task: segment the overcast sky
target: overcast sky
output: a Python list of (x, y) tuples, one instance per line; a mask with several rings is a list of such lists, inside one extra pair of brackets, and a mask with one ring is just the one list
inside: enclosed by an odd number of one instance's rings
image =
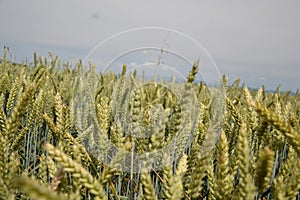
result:
[(17, 60), (32, 60), (34, 51), (43, 56), (47, 56), (49, 51), (65, 60), (84, 58), (93, 47), (111, 35), (132, 28), (149, 26), (161, 27), (178, 30), (190, 36), (203, 45), (213, 58), (222, 74), (226, 74), (232, 83), (238, 77), (250, 87), (258, 87), (263, 84), (269, 89), (275, 89), (281, 82), (283, 91), (289, 89), (296, 91), (300, 86), (300, 1), (295, 0), (279, 1), (273, 0), (257, 1), (237, 1), (229, 0), (225, 1), (141, 0), (113, 0), (108, 1), (96, 0), (92, 1), (66, 0), (37, 1), (31, 0), (20, 1), (16, 0), (0, 0), (0, 33), (1, 55), (4, 45), (9, 46), (11, 51), (16, 55)]

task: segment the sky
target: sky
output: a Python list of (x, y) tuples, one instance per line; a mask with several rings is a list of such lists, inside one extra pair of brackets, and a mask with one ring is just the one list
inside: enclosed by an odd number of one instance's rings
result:
[[(289, 90), (296, 91), (300, 86), (300, 1), (294, 0), (279, 1), (275, 0), (251, 1), (245, 1), (229, 0), (225, 1), (175, 0), (88, 0), (84, 1), (76, 0), (28, 0), (24, 1), (14, 0), (0, 0), (0, 52), (2, 56), (3, 47), (7, 45), (15, 56), (17, 61), (32, 61), (34, 52), (45, 57), (50, 52), (65, 61), (72, 60), (84, 59), (95, 46), (114, 34), (131, 29), (145, 27), (159, 27), (171, 30), (175, 30), (188, 36), (202, 45), (212, 58), (218, 70), (208, 67), (211, 73), (227, 74), (231, 83), (238, 78), (249, 87), (257, 88), (263, 85), (268, 89), (275, 89), (281, 83), (281, 90)], [(131, 35), (117, 38), (105, 47), (106, 52), (98, 53), (99, 59), (109, 60), (123, 51), (138, 47), (138, 45), (150, 45), (155, 44), (154, 35), (150, 30), (142, 33), (132, 32)], [(163, 39), (169, 43), (163, 47), (173, 48), (188, 57), (193, 61), (194, 57), (189, 57), (197, 51), (189, 41), (181, 35), (173, 32), (173, 36), (165, 35)], [(205, 52), (201, 51), (200, 62), (206, 63)], [(205, 67), (199, 69), (204, 73), (204, 77), (210, 79)], [(148, 42), (143, 44), (145, 38)], [(122, 49), (125, 45), (128, 49)]]

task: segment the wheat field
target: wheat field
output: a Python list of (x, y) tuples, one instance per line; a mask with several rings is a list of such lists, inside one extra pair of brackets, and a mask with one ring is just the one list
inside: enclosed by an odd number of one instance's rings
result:
[[(135, 144), (135, 153), (145, 153), (166, 147), (175, 137), (186, 141), (188, 131), (178, 134), (187, 115), (171, 92), (154, 84), (134, 89), (132, 97), (125, 100), (129, 106), (114, 107), (116, 101), (122, 101), (121, 96), (113, 92), (116, 82), (122, 78), (126, 72), (126, 65), (120, 70), (120, 74), (110, 73), (95, 73), (92, 67), (84, 75), (89, 85), (88, 97), (85, 103), (87, 113), (81, 113), (74, 105), (76, 78), (81, 74), (83, 66), (79, 60), (75, 67), (68, 64), (62, 64), (57, 57), (52, 56), (50, 60), (34, 55), (34, 64), (13, 63), (4, 52), (0, 65), (0, 199), (42, 199), (46, 200), (67, 199), (114, 199), (118, 200), (141, 199), (149, 200), (154, 199), (245, 199), (249, 200), (260, 199), (290, 200), (299, 199), (300, 179), (300, 93), (281, 92), (279, 86), (275, 92), (266, 92), (263, 86), (257, 90), (250, 90), (238, 80), (229, 85), (226, 75), (221, 78), (225, 92), (224, 101), (226, 108), (222, 114), (219, 134), (217, 139), (211, 137), (212, 104), (211, 88), (202, 83), (194, 83), (195, 77), (199, 69), (196, 62), (185, 82), (196, 94), (196, 104), (199, 109), (192, 139), (188, 146), (176, 142), (177, 153), (175, 157), (166, 153), (160, 161), (168, 163), (161, 169), (141, 170), (137, 172), (120, 170), (126, 159), (125, 152), (130, 152)], [(122, 123), (111, 116), (129, 112), (132, 116), (130, 127), (136, 132), (141, 126), (150, 127), (156, 125), (156, 113), (148, 111), (153, 104), (160, 105), (161, 112), (165, 113), (163, 120), (159, 124), (159, 129), (146, 138), (138, 138), (127, 134)], [(109, 153), (99, 144), (108, 141), (121, 150), (114, 153), (109, 163), (102, 161)], [(120, 81), (120, 90), (130, 89), (128, 85)], [(92, 122), (95, 127), (93, 132), (85, 131)], [(173, 82), (172, 88), (182, 88), (179, 83)], [(210, 151), (201, 151), (206, 145), (211, 145)], [(90, 114), (91, 109), (95, 111), (95, 115)], [(95, 148), (98, 153), (94, 153)]]

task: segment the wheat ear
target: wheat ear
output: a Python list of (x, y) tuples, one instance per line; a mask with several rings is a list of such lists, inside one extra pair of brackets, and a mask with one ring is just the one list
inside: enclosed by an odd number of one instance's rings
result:
[(66, 172), (71, 172), (72, 176), (78, 178), (81, 183), (89, 189), (90, 193), (94, 194), (95, 195), (95, 199), (103, 199), (103, 200), (107, 198), (101, 185), (100, 182), (93, 178), (93, 176), (85, 169), (79, 164), (73, 160), (64, 153), (56, 148), (52, 145), (48, 143), (44, 146), (49, 154), (63, 167)]

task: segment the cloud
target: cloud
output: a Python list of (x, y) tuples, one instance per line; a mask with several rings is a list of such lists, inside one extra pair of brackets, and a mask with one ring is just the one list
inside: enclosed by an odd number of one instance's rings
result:
[(91, 16), (92, 18), (98, 20), (100, 18), (98, 13), (93, 13)]

